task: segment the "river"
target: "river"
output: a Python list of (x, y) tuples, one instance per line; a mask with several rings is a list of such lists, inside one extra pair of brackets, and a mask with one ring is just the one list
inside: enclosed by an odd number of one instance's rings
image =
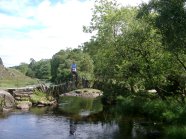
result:
[(154, 138), (158, 139), (163, 138), (160, 132), (162, 130), (162, 126), (154, 122), (145, 122), (143, 118), (139, 117), (122, 116), (117, 114), (114, 109), (110, 108), (106, 108), (101, 105), (100, 99), (87, 99), (71, 97), (67, 97), (62, 99), (58, 108), (44, 107), (46, 108), (32, 108), (28, 111), (20, 111), (16, 110), (10, 113), (2, 114), (0, 118), (0, 139), (143, 139)]

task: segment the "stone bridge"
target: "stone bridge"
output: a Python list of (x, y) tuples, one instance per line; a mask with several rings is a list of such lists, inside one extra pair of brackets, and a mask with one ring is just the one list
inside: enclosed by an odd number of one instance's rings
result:
[(4, 90), (8, 91), (12, 96), (16, 97), (18, 93), (19, 94), (28, 95), (28, 96), (32, 94), (33, 90), (37, 89), (50, 94), (54, 96), (55, 97), (59, 97), (59, 95), (69, 92), (73, 90), (84, 88), (89, 88), (91, 87), (90, 83), (91, 82), (84, 78), (80, 78), (76, 81), (77, 80), (72, 80), (66, 81), (62, 83), (56, 84), (58, 85), (52, 85), (54, 84), (48, 85), (43, 83), (39, 83), (38, 85), (28, 87), (16, 88), (8, 88)]

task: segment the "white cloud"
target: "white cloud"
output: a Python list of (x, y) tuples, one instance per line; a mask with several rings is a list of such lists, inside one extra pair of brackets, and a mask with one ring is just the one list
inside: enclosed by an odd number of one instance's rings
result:
[[(29, 62), (30, 57), (36, 59), (34, 60), (39, 60), (43, 58), (50, 58), (57, 52), (62, 49), (72, 47), (72, 48), (76, 47), (90, 38), (90, 35), (86, 34), (82, 32), (82, 26), (89, 23), (91, 16), (91, 12), (90, 10), (93, 5), (93, 3), (89, 1), (85, 2), (80, 2), (76, 0), (67, 1), (63, 3), (59, 2), (53, 6), (49, 0), (45, 0), (37, 7), (33, 7), (33, 10), (30, 6), (27, 11), (24, 8), (24, 14), (19, 11), (21, 14), (18, 16), (8, 16), (4, 14), (0, 14), (0, 29), (4, 28), (4, 32), (0, 34), (2, 37), (6, 32), (5, 28), (10, 29), (23, 29), (21, 33), (25, 36), (17, 38), (18, 33), (20, 37), (20, 32), (14, 31), (15, 36), (9, 35), (10, 36), (5, 36), (0, 39), (0, 57), (2, 56), (5, 66), (19, 65), (22, 62)], [(42, 26), (45, 28), (31, 30), (33, 26)], [(26, 26), (30, 27), (28, 32), (25, 32), (24, 27), (28, 27)], [(20, 8), (14, 8), (15, 12)], [(27, 18), (31, 16), (33, 18)], [(11, 8), (7, 6), (7, 4), (6, 7)]]
[[(22, 62), (29, 62), (30, 57), (36, 59), (34, 60), (39, 60), (43, 58), (50, 58), (57, 52), (62, 49), (70, 48), (74, 48), (86, 41), (90, 40), (90, 34), (83, 33), (82, 28), (83, 25), (89, 25), (91, 18), (92, 13), (91, 8), (93, 8), (94, 3), (92, 2), (95, 0), (89, 0), (82, 2), (78, 0), (65, 0), (62, 2), (58, 2), (54, 4), (47, 0), (42, 1), (39, 5), (34, 6), (29, 4), (30, 0), (24, 0), (20, 2), (20, 0), (10, 0), (12, 1), (0, 0), (0, 9), (4, 9), (4, 13), (0, 11), (0, 56), (3, 60), (5, 66), (11, 66), (18, 65)], [(138, 0), (117, 0), (125, 5), (130, 3), (134, 6)]]
[(147, 3), (149, 0), (116, 0), (123, 5), (128, 6), (137, 6), (141, 4), (143, 2)]

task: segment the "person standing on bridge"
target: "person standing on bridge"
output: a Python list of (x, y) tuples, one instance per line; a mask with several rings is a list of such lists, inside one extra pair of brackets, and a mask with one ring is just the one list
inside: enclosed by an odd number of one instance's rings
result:
[(73, 60), (73, 62), (71, 66), (71, 71), (72, 75), (76, 75), (75, 76), (76, 82), (78, 77), (77, 70), (77, 66)]

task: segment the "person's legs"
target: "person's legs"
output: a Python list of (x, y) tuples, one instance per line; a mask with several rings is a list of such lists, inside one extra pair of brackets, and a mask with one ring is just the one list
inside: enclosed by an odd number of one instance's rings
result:
[[(75, 74), (75, 82), (77, 88), (78, 79), (78, 75), (77, 72), (74, 72), (73, 70), (72, 75), (74, 76)], [(73, 79), (74, 81), (74, 78)]]
[(78, 75), (76, 71), (75, 73), (74, 73), (76, 77), (76, 81), (78, 81)]

